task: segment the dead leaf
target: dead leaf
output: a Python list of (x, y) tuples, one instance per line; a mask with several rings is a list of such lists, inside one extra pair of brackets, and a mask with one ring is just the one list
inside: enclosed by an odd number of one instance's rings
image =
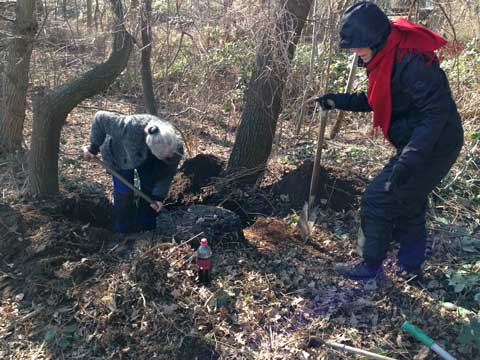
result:
[(428, 347), (424, 346), (422, 346), (420, 350), (413, 358), (413, 360), (423, 360), (427, 359), (429, 354), (430, 350)]
[(172, 315), (178, 308), (179, 307), (175, 304), (171, 304), (169, 305), (161, 305), (160, 308), (161, 312), (165, 315)]

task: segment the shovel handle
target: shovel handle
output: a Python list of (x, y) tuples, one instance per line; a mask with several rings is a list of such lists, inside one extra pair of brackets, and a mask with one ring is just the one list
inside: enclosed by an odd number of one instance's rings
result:
[(408, 332), (421, 342), (426, 346), (430, 348), (434, 342), (434, 340), (432, 339), (425, 333), (420, 329), (408, 321), (405, 321), (401, 327), (404, 331)]
[[(321, 110), (320, 126), (318, 136), (316, 153), (313, 168), (310, 185), (309, 198), (309, 207), (312, 207), (318, 194), (318, 182), (322, 152), (324, 142), (326, 125), (328, 116), (328, 110)], [(316, 112), (318, 105), (316, 102), (314, 113)]]
[(109, 165), (96, 156), (92, 158), (96, 163), (101, 165), (103, 167), (109, 172), (117, 178), (137, 195), (144, 199), (147, 203), (152, 204), (156, 203), (155, 202), (155, 201), (147, 195), (138, 189)]

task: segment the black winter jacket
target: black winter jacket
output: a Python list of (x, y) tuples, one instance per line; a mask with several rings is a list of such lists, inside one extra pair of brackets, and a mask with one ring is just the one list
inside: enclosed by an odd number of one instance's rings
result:
[[(427, 64), (422, 55), (414, 53), (407, 53), (402, 60), (394, 65), (391, 82), (392, 110), (391, 123), (388, 132), (389, 138), (400, 154), (399, 161), (411, 171), (418, 169), (427, 161), (433, 157), (443, 157), (454, 151), (457, 151), (463, 142), (463, 131), (459, 115), (451, 94), (447, 78), (438, 63)], [(363, 112), (372, 111), (368, 103), (366, 94), (362, 92), (351, 94), (339, 94), (335, 100), (335, 105), (337, 109)]]
[[(392, 109), (391, 121), (388, 136), (397, 149), (400, 156), (398, 161), (412, 173), (430, 159), (438, 157), (446, 157), (459, 149), (463, 143), (463, 131), (459, 115), (455, 104), (453, 100), (446, 75), (437, 63), (427, 64), (423, 56), (416, 53), (406, 53), (399, 62), (395, 63), (392, 70), (391, 85)], [(386, 43), (391, 28), (388, 18), (378, 6), (370, 2), (364, 1), (351, 6), (342, 17), (340, 35), (342, 48), (370, 48), (375, 55)], [(335, 94), (335, 107), (342, 110), (359, 111), (372, 111), (368, 103), (366, 94), (362, 92), (353, 94)], [(364, 64), (359, 60), (359, 66)]]

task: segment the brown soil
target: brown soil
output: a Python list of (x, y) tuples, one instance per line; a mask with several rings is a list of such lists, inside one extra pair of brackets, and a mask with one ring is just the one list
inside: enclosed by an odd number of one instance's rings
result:
[[(362, 191), (364, 182), (355, 177), (341, 168), (325, 165), (320, 168), (320, 173), (318, 178), (319, 184), (319, 193), (317, 196), (317, 203), (327, 206), (337, 211), (342, 210), (349, 210), (358, 206), (359, 195)], [(302, 207), (308, 200), (311, 176), (312, 176), (313, 162), (307, 159), (301, 166), (287, 174), (279, 181), (273, 184), (270, 188), (275, 196), (289, 196), (284, 198), (286, 202), (289, 202), (291, 208), (298, 209)]]
[[(308, 200), (310, 182), (313, 166), (312, 161), (308, 160), (296, 169), (288, 173), (282, 178), (274, 183), (260, 187), (244, 186), (239, 189), (238, 184), (229, 184), (221, 177), (224, 165), (223, 161), (213, 155), (201, 155), (186, 161), (179, 171), (173, 182), (167, 203), (173, 203), (176, 207), (180, 203), (186, 204), (197, 203), (222, 207), (236, 213), (245, 225), (252, 224), (258, 215), (285, 215), (293, 210), (300, 210)], [(317, 203), (337, 211), (354, 209), (358, 204), (364, 182), (355, 178), (350, 174), (338, 167), (326, 165), (320, 168), (319, 180), (320, 184), (317, 199)]]
[(171, 186), (167, 203), (179, 203), (177, 202), (191, 203), (199, 200), (198, 195), (201, 191), (202, 188), (212, 183), (216, 177), (220, 176), (224, 168), (224, 161), (214, 155), (208, 154), (200, 154), (193, 158), (185, 161), (177, 173)]
[(67, 218), (73, 221), (77, 221), (91, 224), (97, 227), (101, 227), (110, 229), (112, 220), (111, 215), (112, 211), (112, 207), (109, 199), (102, 194), (68, 193), (67, 195), (59, 198), (59, 211)]

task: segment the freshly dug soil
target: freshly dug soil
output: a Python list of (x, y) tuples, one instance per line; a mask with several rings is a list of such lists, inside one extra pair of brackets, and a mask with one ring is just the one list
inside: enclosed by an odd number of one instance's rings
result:
[(165, 203), (176, 203), (181, 202), (188, 203), (192, 203), (198, 200), (198, 194), (201, 192), (202, 188), (212, 183), (215, 177), (219, 177), (225, 166), (224, 161), (214, 155), (208, 154), (200, 154), (193, 158), (186, 160), (179, 170), (173, 181), (170, 189), (169, 196)]
[[(326, 166), (321, 166), (318, 179), (319, 183), (319, 193), (317, 197), (316, 202), (329, 207), (337, 211), (344, 210), (349, 210), (358, 206), (358, 198), (364, 187), (364, 182), (355, 178), (344, 170), (338, 167)], [(283, 196), (293, 209), (301, 208), (308, 200), (310, 184), (313, 168), (313, 161), (307, 160), (299, 167), (293, 171), (287, 174), (279, 181), (273, 184), (270, 188), (275, 196)]]

